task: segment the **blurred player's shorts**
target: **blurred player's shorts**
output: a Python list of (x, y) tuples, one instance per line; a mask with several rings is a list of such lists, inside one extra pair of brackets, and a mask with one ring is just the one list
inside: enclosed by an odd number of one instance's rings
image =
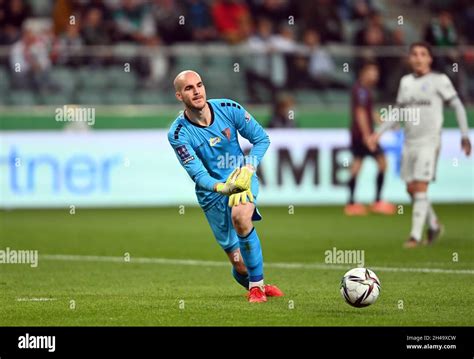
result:
[(383, 149), (377, 143), (377, 149), (376, 147), (375, 151), (371, 151), (366, 145), (361, 142), (353, 142), (351, 145), (351, 151), (353, 155), (353, 157), (363, 158), (367, 156), (376, 157), (382, 154), (384, 154)]
[[(225, 196), (221, 196), (217, 202), (210, 208), (204, 212), (218, 244), (221, 246), (224, 251), (231, 252), (239, 247), (239, 243), (237, 235), (232, 223), (232, 208), (228, 206), (229, 197)], [(255, 209), (252, 218), (253, 221), (260, 221), (262, 218), (257, 208), (257, 201), (259, 186), (258, 178), (255, 175), (252, 179), (252, 183), (251, 188), (254, 199)]]
[(435, 180), (437, 163), (439, 154), (439, 146), (428, 145), (426, 146), (409, 146), (405, 145), (403, 149), (401, 168), (401, 177), (405, 182), (420, 181), (430, 182)]

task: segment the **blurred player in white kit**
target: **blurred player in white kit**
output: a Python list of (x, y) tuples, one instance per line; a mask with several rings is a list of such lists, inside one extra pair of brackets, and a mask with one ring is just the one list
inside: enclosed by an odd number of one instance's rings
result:
[(461, 132), (461, 148), (468, 157), (471, 152), (471, 143), (468, 136), (469, 132), (466, 111), (457, 93), (448, 76), (431, 70), (433, 59), (432, 51), (429, 45), (424, 43), (413, 43), (410, 47), (409, 62), (413, 72), (401, 78), (398, 90), (396, 111), (402, 108), (413, 118), (403, 118), (397, 117), (398, 121), (385, 121), (371, 137), (369, 143), (370, 147), (375, 148), (382, 133), (400, 122), (404, 125), (405, 140), (402, 154), (401, 177), (406, 183), (408, 192), (412, 200), (413, 206), (411, 231), (408, 239), (404, 245), (407, 249), (416, 247), (421, 243), (423, 228), (426, 222), (428, 228), (426, 244), (431, 244), (441, 235), (443, 227), (439, 222), (427, 195), (429, 183), (435, 179), (436, 166), (441, 142), (441, 133), (443, 122), (443, 103), (449, 104), (455, 111), (456, 118)]

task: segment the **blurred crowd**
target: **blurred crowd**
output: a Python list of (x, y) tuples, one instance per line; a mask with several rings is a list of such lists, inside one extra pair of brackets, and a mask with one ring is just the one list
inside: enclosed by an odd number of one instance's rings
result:
[[(251, 98), (259, 102), (257, 87), (262, 86), (276, 94), (279, 88), (345, 89), (349, 84), (337, 76), (335, 61), (323, 46), (333, 44), (380, 47), (395, 45), (405, 45), (407, 41), (403, 26), (389, 27), (375, 1), (369, 0), (158, 0), (55, 0), (49, 18), (53, 26), (41, 31), (25, 25), (33, 15), (30, 2), (26, 0), (0, 0), (0, 45), (12, 46), (7, 65), (14, 71), (15, 85), (35, 87), (49, 86), (46, 76), (47, 70), (53, 65), (72, 66), (90, 65), (99, 60), (83, 54), (84, 47), (130, 43), (157, 48), (178, 43), (227, 43), (233, 45), (246, 45), (258, 53), (282, 53), (283, 56), (257, 56), (251, 67), (246, 70), (247, 90)], [(426, 7), (426, 11), (434, 11), (429, 21), (424, 27), (420, 40), (424, 40), (436, 46), (449, 47), (474, 43), (474, 2), (467, 0), (424, 1), (414, 0), (413, 4)], [(391, 56), (377, 58), (382, 73), (380, 89), (394, 88), (390, 77), (396, 78), (403, 69), (399, 58)], [(150, 74), (150, 63), (139, 58), (139, 68), (144, 78)], [(439, 59), (442, 66), (447, 66), (453, 58), (445, 57)], [(110, 61), (107, 57), (102, 57), (99, 62)], [(20, 65), (21, 71), (14, 70)]]
[[(293, 24), (297, 30), (295, 36), (302, 40), (305, 31), (311, 28), (318, 31), (321, 43), (345, 43), (359, 45), (386, 45), (403, 41), (400, 31), (392, 32), (387, 30), (382, 17), (378, 14), (375, 2), (371, 0), (315, 0), (309, 1), (287, 0), (55, 0), (51, 14), (54, 24), (54, 35), (60, 40), (77, 45), (104, 45), (128, 42), (150, 45), (189, 42), (223, 41), (233, 44), (245, 42), (255, 33), (258, 22), (262, 19), (269, 20), (273, 33), (278, 33), (282, 24)], [(474, 18), (474, 6), (470, 0), (446, 0), (430, 2), (442, 4), (427, 9), (439, 14), (431, 23), (426, 25), (426, 40), (437, 45), (456, 45), (461, 41), (474, 43), (474, 31), (472, 25)], [(0, 0), (0, 45), (9, 45), (20, 39), (23, 22), (33, 15), (29, 0)], [(344, 31), (343, 22), (355, 22), (361, 25), (354, 37)], [(72, 15), (76, 19), (73, 25), (69, 19)], [(412, 1), (417, 4), (423, 1)]]

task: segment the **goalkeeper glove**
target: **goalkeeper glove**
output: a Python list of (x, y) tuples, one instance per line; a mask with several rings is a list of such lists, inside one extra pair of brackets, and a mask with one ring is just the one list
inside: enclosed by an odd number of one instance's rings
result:
[(229, 198), (229, 204), (228, 202), (229, 207), (231, 207), (236, 206), (240, 204), (244, 204), (244, 206), (247, 202), (247, 196), (249, 200), (249, 202), (254, 202), (254, 198), (252, 193), (249, 189), (245, 191), (234, 194), (232, 194)]
[(215, 191), (223, 195), (224, 195), (228, 196), (232, 194), (241, 191), (235, 187), (235, 182), (240, 171), (240, 168), (236, 168), (229, 176), (226, 181), (225, 183), (218, 183), (216, 184)]
[(235, 187), (240, 191), (245, 191), (250, 189), (251, 181), (254, 171), (253, 167), (249, 166), (246, 166), (241, 168), (235, 181)]

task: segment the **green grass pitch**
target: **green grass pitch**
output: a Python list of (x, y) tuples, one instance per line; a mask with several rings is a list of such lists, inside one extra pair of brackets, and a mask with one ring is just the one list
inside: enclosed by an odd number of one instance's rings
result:
[[(39, 250), (39, 266), (33, 269), (27, 264), (0, 264), (0, 326), (140, 325), (153, 326), (169, 325), (184, 326), (222, 325), (226, 326), (269, 325), (351, 326), (368, 325), (472, 326), (474, 301), (474, 205), (435, 205), (441, 221), (445, 224), (446, 233), (435, 246), (406, 250), (401, 247), (409, 230), (411, 211), (408, 206), (404, 214), (389, 217), (373, 215), (361, 218), (344, 217), (341, 207), (296, 207), (293, 215), (284, 207), (260, 208), (265, 220), (256, 224), (263, 245), (267, 282), (277, 284), (287, 295), (282, 298), (270, 298), (265, 304), (248, 304), (244, 296), (244, 291), (233, 279), (224, 254), (215, 242), (203, 214), (199, 208), (185, 208), (185, 214), (180, 214), (178, 208), (118, 209), (77, 209), (73, 216), (68, 210), (26, 210), (0, 211), (0, 251), (6, 248)], [(366, 308), (352, 308), (344, 302), (339, 292), (340, 280), (345, 271), (357, 265), (347, 264), (323, 267), (326, 250), (339, 249), (357, 249), (365, 251), (365, 267), (374, 268), (382, 283), (382, 291), (377, 303)], [(440, 272), (416, 272), (415, 268), (438, 268)], [(134, 262), (134, 258), (156, 258), (149, 263)], [(75, 255), (73, 261), (47, 255)], [(130, 254), (131, 261), (120, 260), (126, 252)], [(295, 268), (281, 263), (298, 263)], [(318, 262), (320, 266), (303, 265)]]

